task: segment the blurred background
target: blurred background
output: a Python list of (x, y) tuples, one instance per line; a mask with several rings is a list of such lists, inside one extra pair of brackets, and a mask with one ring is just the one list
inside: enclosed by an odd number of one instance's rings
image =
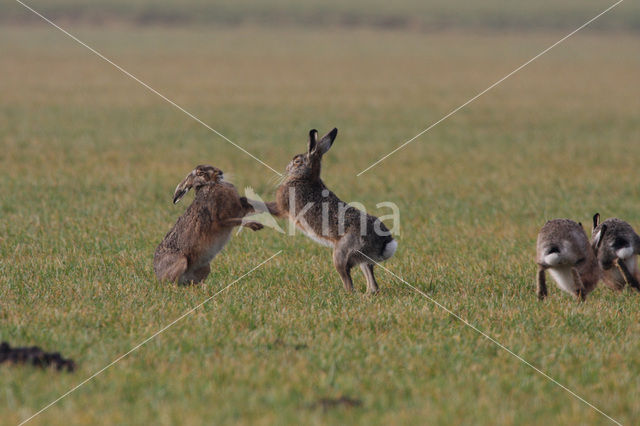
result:
[[(550, 299), (541, 305), (534, 298), (536, 233), (548, 218), (569, 217), (588, 225), (594, 212), (624, 218), (639, 229), (640, 87), (640, 1), (627, 0), (359, 178), (356, 174), (614, 3), (610, 0), (467, 1), (457, 0), (342, 1), (250, 0), (26, 0), (28, 4), (280, 172), (294, 154), (306, 151), (308, 130), (339, 128), (338, 138), (323, 162), (323, 181), (346, 201), (361, 201), (373, 215), (390, 214), (375, 204), (390, 200), (401, 208), (399, 250), (384, 265), (623, 423), (634, 424), (640, 416), (640, 313), (635, 295), (599, 288), (580, 306), (550, 285)], [(18, 423), (279, 249), (283, 255), (41, 415), (40, 422), (48, 424), (603, 424), (606, 419), (378, 269), (382, 292), (377, 298), (344, 294), (328, 250), (299, 235), (290, 238), (269, 230), (237, 234), (213, 263), (211, 276), (203, 286), (180, 288), (156, 282), (151, 265), (154, 249), (192, 199), (189, 193), (179, 205), (171, 204), (174, 187), (197, 163), (219, 166), (242, 192), (249, 185), (265, 200), (272, 199), (279, 176), (39, 18), (14, 0), (0, 0), (0, 339), (15, 345), (37, 345), (75, 359), (79, 370), (73, 376), (0, 365), (0, 422)], [(362, 402), (355, 407), (316, 408), (322, 399), (346, 396)], [(365, 278), (355, 269), (354, 284), (362, 292)]]
[[(408, 29), (416, 31), (431, 31), (447, 29), (502, 30), (548, 29), (567, 29), (581, 24), (593, 16), (595, 11), (605, 8), (615, 2), (605, 2), (601, 0), (523, 1), (486, 0), (481, 2), (433, 0), (405, 0), (394, 2), (379, 0), (359, 0), (346, 2), (336, 0), (316, 1), (275, 0), (271, 1), (249, 0), (219, 0), (215, 1), (195, 0), (176, 1), (164, 0), (110, 0), (106, 1), (52, 0), (45, 2), (29, 2), (50, 19), (97, 24), (105, 24), (117, 22), (139, 25), (230, 25), (257, 24), (275, 26), (371, 27), (381, 29)], [(632, 1), (627, 1), (623, 12), (593, 24), (593, 28), (613, 30), (640, 30), (640, 5)], [(6, 1), (0, 22), (34, 22), (37, 18), (18, 7), (9, 6), (12, 2)]]

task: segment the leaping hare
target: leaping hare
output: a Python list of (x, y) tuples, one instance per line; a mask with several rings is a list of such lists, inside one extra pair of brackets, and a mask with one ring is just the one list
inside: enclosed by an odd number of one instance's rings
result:
[(578, 299), (584, 301), (586, 297), (596, 286), (600, 278), (601, 272), (596, 257), (594, 249), (590, 244), (582, 225), (568, 219), (557, 219), (546, 222), (538, 236), (536, 262), (538, 266), (537, 279), (537, 295), (540, 300), (544, 299), (547, 295), (545, 272), (547, 269), (560, 289), (572, 295)]
[(359, 264), (366, 278), (368, 293), (378, 293), (378, 286), (373, 271), (375, 263), (390, 258), (396, 250), (397, 244), (386, 227), (379, 219), (346, 204), (327, 188), (320, 177), (322, 156), (330, 149), (337, 135), (335, 128), (318, 141), (318, 131), (310, 130), (308, 149), (306, 153), (295, 155), (286, 168), (286, 178), (277, 190), (275, 202), (266, 203), (270, 213), (280, 217), (288, 217), (299, 229), (316, 242), (333, 248), (333, 262), (347, 291), (354, 290), (350, 270), (354, 266)]
[(627, 284), (640, 292), (640, 272), (638, 266), (638, 253), (640, 253), (640, 237), (628, 223), (618, 218), (610, 218), (600, 224), (600, 216), (597, 212), (593, 218), (592, 244), (598, 247), (596, 255), (603, 272), (603, 281), (609, 287), (618, 291), (622, 290)]
[(259, 222), (244, 222), (242, 218), (254, 210), (245, 197), (240, 197), (235, 187), (223, 179), (223, 172), (218, 168), (206, 165), (198, 165), (176, 188), (173, 199), (174, 205), (193, 187), (196, 194), (194, 200), (156, 249), (154, 257), (154, 268), (157, 278), (162, 281), (169, 281), (183, 284), (192, 282), (197, 283), (204, 281), (210, 273), (210, 262), (224, 247), (229, 240), (233, 228), (237, 226), (245, 226), (255, 231), (263, 228)]

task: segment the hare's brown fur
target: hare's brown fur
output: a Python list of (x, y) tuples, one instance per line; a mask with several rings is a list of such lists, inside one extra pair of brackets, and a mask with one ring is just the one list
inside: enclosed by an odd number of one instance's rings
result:
[(596, 213), (593, 219), (592, 244), (596, 249), (597, 258), (603, 273), (603, 281), (609, 288), (619, 291), (628, 284), (640, 292), (640, 271), (638, 267), (638, 255), (640, 251), (640, 238), (631, 225), (623, 220), (616, 218), (610, 218), (600, 223), (600, 215)]
[(191, 187), (196, 191), (194, 200), (156, 249), (154, 257), (154, 268), (157, 278), (162, 281), (177, 282), (181, 284), (192, 282), (197, 283), (204, 281), (210, 272), (210, 262), (224, 247), (228, 241), (235, 226), (246, 226), (253, 230), (260, 230), (263, 226), (256, 222), (244, 222), (242, 218), (254, 210), (245, 197), (240, 197), (234, 185), (224, 181), (222, 171), (212, 166), (201, 165), (197, 167), (177, 186), (174, 198), (174, 203), (178, 202)]
[(346, 204), (328, 189), (320, 177), (322, 157), (331, 146), (337, 134), (337, 129), (333, 129), (318, 142), (315, 129), (310, 132), (308, 153), (296, 155), (288, 165), (286, 178), (277, 190), (275, 202), (266, 204), (270, 212), (279, 216), (288, 218), (307, 235), (318, 242), (333, 248), (333, 261), (346, 289), (352, 292), (353, 286), (350, 269), (359, 264), (367, 280), (367, 288), (370, 293), (376, 293), (379, 289), (373, 273), (373, 264), (387, 259), (393, 255), (397, 246), (389, 231), (379, 219)]
[(594, 251), (581, 224), (568, 219), (556, 219), (547, 222), (543, 227), (538, 235), (536, 261), (538, 266), (537, 279), (537, 292), (539, 299), (544, 299), (547, 294), (545, 271), (549, 271), (560, 289), (582, 300), (597, 286), (601, 273)]

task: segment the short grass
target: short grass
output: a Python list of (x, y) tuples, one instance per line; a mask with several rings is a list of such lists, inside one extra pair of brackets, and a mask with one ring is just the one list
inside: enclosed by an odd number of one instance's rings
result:
[[(277, 251), (283, 253), (37, 417), (33, 424), (199, 424), (204, 423), (277, 424), (606, 424), (610, 421), (378, 268), (381, 294), (365, 297), (363, 275), (354, 271), (358, 292), (346, 295), (330, 262), (330, 252), (301, 236), (288, 237), (270, 230), (238, 234), (212, 264), (212, 274), (204, 285), (184, 288), (155, 282), (152, 269), (152, 251), (187, 204), (171, 205), (173, 186), (198, 163), (211, 163), (232, 174), (237, 187), (251, 186), (266, 199), (273, 197), (275, 174), (50, 27), (0, 28), (0, 260), (0, 338), (21, 345), (38, 345), (76, 359), (79, 368), (73, 375), (6, 365), (0, 366), (0, 423), (18, 423)], [(552, 286), (549, 300), (538, 303), (534, 293), (534, 245), (537, 231), (548, 218), (570, 217), (588, 224), (592, 213), (621, 217), (640, 227), (638, 163), (640, 156), (640, 45), (635, 35), (580, 33), (361, 177), (356, 173), (561, 37), (561, 33), (500, 34), (387, 32), (352, 30), (237, 28), (232, 29), (74, 28), (78, 36), (277, 169), (305, 147), (308, 128), (341, 130), (324, 164), (324, 181), (346, 200), (362, 202), (375, 214), (378, 201), (394, 201), (401, 208), (400, 250), (384, 265), (622, 423), (633, 424), (640, 418), (640, 295), (598, 288), (584, 304), (578, 304)], [(321, 408), (318, 400), (344, 396), (362, 401), (360, 406)]]

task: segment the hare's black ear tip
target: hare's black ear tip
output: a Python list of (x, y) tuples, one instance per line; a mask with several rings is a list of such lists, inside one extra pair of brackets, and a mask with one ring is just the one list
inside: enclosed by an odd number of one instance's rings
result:
[(178, 190), (174, 195), (173, 200), (173, 204), (177, 204), (182, 198), (186, 193), (188, 191), (182, 190)]
[(317, 135), (318, 131), (315, 129), (311, 129), (309, 132), (309, 136), (312, 137), (315, 135)]
[(335, 137), (337, 135), (338, 131), (338, 129), (337, 128), (333, 128), (331, 132), (330, 132), (333, 137)]

